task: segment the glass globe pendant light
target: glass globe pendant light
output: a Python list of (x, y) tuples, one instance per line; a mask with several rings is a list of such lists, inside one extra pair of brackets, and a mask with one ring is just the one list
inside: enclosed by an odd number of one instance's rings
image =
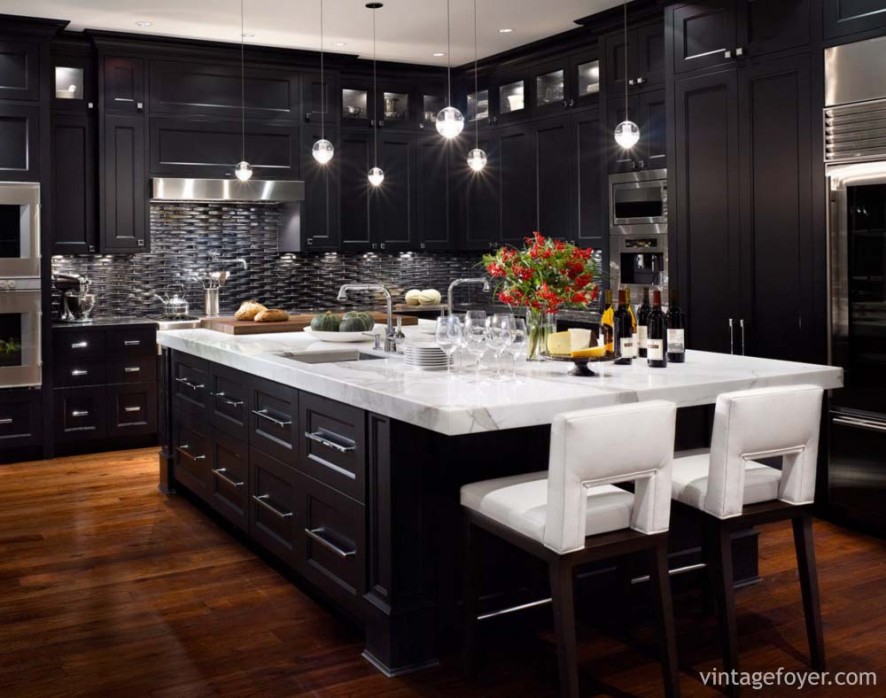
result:
[(615, 140), (618, 145), (624, 149), (630, 149), (637, 144), (640, 138), (640, 130), (638, 125), (629, 119), (628, 108), (628, 50), (627, 7), (627, 0), (625, 0), (623, 7), (624, 15), (624, 44), (625, 66), (624, 82), (625, 84), (625, 120), (618, 124), (614, 133)]
[[(479, 119), (475, 117), (475, 148), (470, 151), (468, 155), (467, 162), (470, 168), (475, 172), (479, 172), (483, 170), (487, 163), (487, 156), (484, 150), (479, 147)], [(474, 32), (474, 94), (478, 95), (478, 63), (477, 40), (477, 0), (474, 0), (473, 6)]]
[(237, 165), (235, 172), (237, 179), (241, 181), (248, 181), (251, 177), (253, 172), (245, 157), (245, 122), (246, 118), (245, 105), (245, 61), (244, 56), (245, 48), (244, 19), (244, 0), (241, 0), (240, 4), (241, 14), (241, 108), (241, 160)]
[(321, 72), (320, 79), (321, 101), (321, 138), (314, 143), (312, 149), (312, 156), (319, 164), (324, 165), (332, 160), (334, 153), (334, 147), (332, 143), (325, 138), (325, 128), (326, 98), (327, 86), (325, 82), (324, 59), (325, 46), (324, 41), (324, 9), (323, 0), (320, 0), (320, 40), (321, 44), (320, 57), (320, 66)]
[[(372, 24), (373, 28), (373, 95), (377, 95), (377, 58), (376, 35), (376, 10), (383, 7), (383, 3), (377, 2), (373, 2), (366, 5), (368, 9), (373, 10), (373, 20)], [(368, 179), (372, 186), (377, 187), (383, 183), (385, 176), (383, 170), (377, 166), (378, 158), (377, 138), (378, 136), (378, 127), (374, 127), (374, 160), (376, 165), (369, 170)], [(373, 124), (377, 124), (377, 99), (373, 99)]]
[(452, 139), (458, 136), (464, 128), (464, 116), (458, 109), (452, 106), (451, 93), (451, 29), (450, 0), (447, 1), (447, 102), (448, 106), (439, 111), (436, 117), (436, 130), (447, 139)]

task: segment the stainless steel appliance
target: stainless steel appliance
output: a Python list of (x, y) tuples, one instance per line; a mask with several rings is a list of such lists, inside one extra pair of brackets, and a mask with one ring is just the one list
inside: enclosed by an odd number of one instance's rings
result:
[(290, 203), (304, 201), (304, 182), (291, 180), (261, 180), (253, 179), (248, 181), (216, 179), (164, 178), (152, 178), (152, 201), (234, 202)]
[(829, 400), (829, 437), (828, 502), (833, 514), (886, 534), (886, 393), (886, 39), (882, 38), (826, 49), (825, 155), (828, 192), (831, 363), (844, 369), (844, 389), (833, 391)]
[(25, 387), (41, 386), (42, 380), (41, 337), (41, 295), (39, 278), (25, 279), (0, 278), (0, 388)]
[(624, 286), (630, 289), (633, 302), (639, 302), (644, 288), (660, 287), (667, 298), (668, 287), (667, 186), (667, 170), (659, 169), (610, 175), (609, 181), (610, 215), (610, 285), (614, 290)]
[(40, 278), (40, 185), (36, 183), (0, 183), (0, 279), (25, 278)]
[(62, 296), (62, 314), (59, 321), (74, 323), (89, 323), (93, 321), (91, 315), (95, 305), (95, 295), (90, 292), (91, 282), (89, 278), (81, 275), (60, 273), (53, 276), (53, 283)]

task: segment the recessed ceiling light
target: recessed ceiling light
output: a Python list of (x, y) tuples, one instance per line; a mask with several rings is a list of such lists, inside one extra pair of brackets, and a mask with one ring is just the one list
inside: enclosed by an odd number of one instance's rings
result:
[(443, 52), (435, 52), (431, 54), (434, 57), (444, 57), (446, 54)]
[(514, 30), (511, 28), (502, 28), (498, 30), (498, 32), (503, 34), (512, 33)]
[(135, 22), (137, 26), (144, 28), (145, 28), (149, 27), (153, 25), (153, 21), (144, 20), (140, 20)]
[(338, 47), (343, 47), (347, 45), (347, 43), (343, 41), (337, 41), (333, 43), (333, 46)]
[(243, 33), (242, 36), (242, 38), (247, 39), (254, 38), (256, 34), (252, 33)]

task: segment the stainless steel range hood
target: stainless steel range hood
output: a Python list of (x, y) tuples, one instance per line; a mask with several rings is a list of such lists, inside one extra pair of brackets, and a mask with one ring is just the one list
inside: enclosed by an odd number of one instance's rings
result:
[(304, 201), (304, 182), (288, 180), (251, 180), (244, 182), (234, 179), (200, 179), (163, 177), (152, 179), (152, 201), (232, 202), (287, 203)]

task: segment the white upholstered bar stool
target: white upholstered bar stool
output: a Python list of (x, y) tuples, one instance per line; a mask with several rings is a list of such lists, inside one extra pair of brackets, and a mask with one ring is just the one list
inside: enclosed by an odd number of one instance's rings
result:
[[(670, 476), (674, 440), (676, 405), (661, 400), (559, 414), (552, 423), (548, 471), (467, 484), (460, 491), (466, 518), (466, 531), (464, 652), (467, 668), (472, 670), (476, 652), (476, 627), (478, 622), (480, 565), (482, 558), (477, 527), (500, 538), (545, 561), (549, 567), (562, 696), (579, 696), (573, 579), (575, 567), (585, 563), (643, 553), (648, 557), (659, 625), (665, 693), (669, 698), (679, 694), (679, 686), (667, 558), (667, 536), (670, 514)], [(635, 493), (616, 487), (612, 483), (635, 481)]]
[[(732, 532), (760, 524), (782, 520), (792, 521), (811, 662), (815, 669), (824, 670), (825, 660), (812, 527), (811, 508), (814, 499), (819, 433), (823, 390), (815, 385), (755, 389), (722, 394), (717, 399), (710, 452), (678, 453), (673, 465), (672, 494), (674, 500), (698, 512), (706, 533), (705, 556), (709, 569), (709, 578), (717, 599), (725, 671), (738, 670), (738, 661), (732, 555)], [(782, 469), (773, 468), (756, 461), (775, 457), (782, 457)], [(738, 686), (733, 686), (730, 693), (737, 694)]]

